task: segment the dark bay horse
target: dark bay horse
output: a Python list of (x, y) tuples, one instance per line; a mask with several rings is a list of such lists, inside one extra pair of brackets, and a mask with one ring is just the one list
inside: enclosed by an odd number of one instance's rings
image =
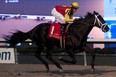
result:
[[(65, 49), (68, 54), (71, 58), (72, 63), (76, 63), (76, 60), (74, 51), (78, 49), (79, 50), (83, 51), (88, 52), (91, 54), (92, 58), (91, 65), (91, 67), (94, 71), (95, 57), (95, 52), (88, 47), (86, 43), (87, 43), (87, 37), (90, 32), (91, 31), (93, 27), (97, 27), (101, 29), (103, 32), (107, 32), (109, 29), (109, 28), (100, 14), (94, 11), (93, 13), (86, 13), (88, 14), (83, 17), (85, 18), (80, 18), (76, 20), (73, 21), (73, 23), (71, 23), (69, 28), (68, 31), (69, 35), (66, 36), (66, 44)], [(55, 46), (60, 47), (60, 43), (59, 40), (51, 38), (48, 37), (48, 34), (49, 28), (51, 24), (52, 23), (43, 23), (38, 25), (37, 26), (28, 32), (26, 33), (19, 31), (18, 30), (15, 34), (14, 32), (11, 36), (6, 36), (5, 38), (8, 42), (9, 44), (10, 42), (10, 47), (12, 47), (16, 45), (18, 43), (23, 42), (27, 39), (31, 39), (37, 46), (37, 50), (35, 54), (36, 57), (45, 65), (46, 69), (46, 71), (49, 71), (49, 66), (47, 62), (41, 57), (41, 53), (43, 50), (45, 46), (47, 49), (46, 57), (52, 62), (61, 70), (62, 70), (62, 68), (58, 62), (56, 61), (55, 60), (52, 56), (52, 51), (54, 47)]]

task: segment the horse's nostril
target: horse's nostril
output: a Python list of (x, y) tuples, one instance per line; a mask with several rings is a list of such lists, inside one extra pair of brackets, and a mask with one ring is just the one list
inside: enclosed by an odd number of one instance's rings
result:
[(106, 28), (106, 32), (109, 31), (109, 28)]
[(109, 31), (109, 28), (106, 30)]

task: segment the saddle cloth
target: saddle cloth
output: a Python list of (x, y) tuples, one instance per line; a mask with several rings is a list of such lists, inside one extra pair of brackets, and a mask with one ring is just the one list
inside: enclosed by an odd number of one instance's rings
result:
[(49, 32), (48, 36), (51, 38), (54, 38), (60, 40), (61, 32), (61, 25), (58, 23), (52, 23), (50, 26)]

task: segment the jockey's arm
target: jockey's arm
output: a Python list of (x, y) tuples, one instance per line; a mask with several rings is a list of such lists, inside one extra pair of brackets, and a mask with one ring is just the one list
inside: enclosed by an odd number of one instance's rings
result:
[(65, 14), (65, 22), (73, 22), (73, 16), (69, 16), (68, 14)]

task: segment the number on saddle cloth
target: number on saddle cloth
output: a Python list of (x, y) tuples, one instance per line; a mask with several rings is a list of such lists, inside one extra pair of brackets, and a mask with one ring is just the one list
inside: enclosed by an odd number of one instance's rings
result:
[(50, 25), (49, 34), (47, 35), (51, 38), (54, 38), (60, 40), (61, 32), (61, 24), (57, 23), (54, 23)]

